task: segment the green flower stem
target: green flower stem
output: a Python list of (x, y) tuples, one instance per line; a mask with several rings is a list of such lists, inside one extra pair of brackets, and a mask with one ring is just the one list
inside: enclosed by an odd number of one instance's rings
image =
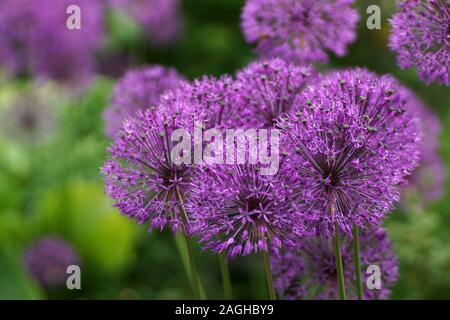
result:
[(273, 281), (270, 263), (269, 255), (265, 250), (263, 253), (265, 269), (266, 277), (268, 288), (270, 300), (276, 300), (276, 296), (275, 291), (273, 285)]
[(357, 295), (359, 300), (363, 300), (363, 292), (361, 280), (361, 272), (360, 253), (359, 232), (359, 227), (356, 225), (354, 225), (353, 230), (354, 255), (355, 266), (356, 272), (356, 277)]
[[(188, 273), (190, 280), (196, 299), (201, 299), (203, 300), (207, 299), (206, 294), (198, 274), (194, 261), (192, 251), (192, 246), (190, 242), (189, 236), (187, 235), (185, 230), (182, 231), (184, 245), (177, 244), (183, 259), (187, 260), (187, 263), (184, 264), (188, 266)], [(184, 198), (177, 188), (176, 193), (181, 204), (180, 208), (183, 214), (182, 217), (184, 223), (188, 224), (187, 213), (184, 208)]]
[(338, 282), (339, 290), (339, 296), (341, 300), (346, 300), (345, 285), (344, 275), (343, 270), (343, 266), (341, 253), (340, 246), (340, 242), (339, 227), (337, 223), (335, 223), (335, 229), (334, 246), (335, 252), (336, 266)]
[(200, 282), (192, 254), (192, 248), (191, 246), (189, 237), (183, 232), (184, 237), (185, 239), (188, 259), (189, 261), (189, 265), (191, 272), (190, 272), (192, 279), (191, 281), (196, 299), (200, 299), (200, 287), (199, 282)]
[(228, 300), (232, 299), (232, 288), (229, 271), (228, 264), (226, 261), (226, 258), (224, 253), (222, 253), (218, 254), (221, 272), (225, 299)]
[[(200, 280), (197, 275), (197, 281), (195, 281), (195, 277), (192, 271), (193, 270), (196, 272), (194, 262), (192, 259), (192, 254), (188, 254), (191, 252), (189, 241), (186, 243), (186, 235), (182, 232), (178, 232), (175, 237), (175, 241), (183, 263), (183, 265), (189, 278), (190, 283), (196, 299), (200, 299), (205, 300), (206, 296), (205, 291)], [(200, 288), (199, 289), (199, 294), (196, 293), (196, 287)], [(194, 264), (194, 269), (191, 268)], [(189, 249), (188, 247), (189, 244)]]

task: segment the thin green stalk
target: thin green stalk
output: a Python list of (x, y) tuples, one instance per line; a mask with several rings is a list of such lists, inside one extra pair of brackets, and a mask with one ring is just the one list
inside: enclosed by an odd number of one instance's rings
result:
[(342, 259), (340, 247), (340, 242), (339, 227), (337, 223), (335, 225), (335, 230), (334, 245), (335, 253), (336, 265), (338, 282), (339, 290), (339, 296), (341, 300), (346, 300), (345, 286)]
[[(185, 245), (184, 250), (186, 254), (190, 271), (189, 274), (191, 282), (196, 299), (200, 299), (205, 300), (206, 298), (206, 294), (200, 279), (194, 262), (190, 240), (184, 229), (183, 234)], [(176, 193), (181, 204), (180, 207), (183, 213), (182, 218), (184, 223), (187, 224), (188, 222), (187, 218), (187, 214), (184, 208), (184, 199), (178, 189), (176, 189)]]
[(270, 300), (276, 300), (276, 296), (275, 291), (273, 285), (273, 281), (271, 269), (270, 264), (269, 254), (265, 251), (263, 253), (265, 269), (266, 277), (268, 288)]
[(353, 230), (354, 255), (355, 266), (356, 272), (356, 277), (357, 295), (359, 300), (363, 300), (363, 292), (361, 280), (361, 272), (360, 253), (359, 232), (359, 227), (356, 225), (354, 225)]
[(195, 264), (193, 259), (192, 250), (189, 238), (183, 231), (183, 235), (185, 239), (186, 245), (187, 254), (189, 262), (189, 264), (191, 272), (192, 281), (191, 281), (196, 299), (200, 299), (200, 288), (199, 284), (200, 280), (199, 281), (198, 275)]
[[(193, 273), (191, 268), (191, 264), (189, 256), (188, 249), (186, 241), (186, 237), (183, 232), (178, 232), (176, 236), (175, 237), (175, 241), (181, 258), (192, 288), (195, 294), (195, 289), (194, 278)], [(207, 298), (203, 287), (201, 282), (199, 282), (198, 287), (199, 285), (199, 289), (200, 299), (204, 300)]]
[(232, 288), (229, 271), (228, 264), (226, 261), (225, 254), (221, 253), (217, 256), (219, 256), (219, 260), (221, 272), (225, 299), (228, 300), (232, 299)]

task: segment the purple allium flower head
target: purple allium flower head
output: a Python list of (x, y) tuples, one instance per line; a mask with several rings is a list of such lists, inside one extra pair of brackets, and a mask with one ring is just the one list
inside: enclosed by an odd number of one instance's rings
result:
[(402, 88), (390, 75), (381, 77), (360, 68), (346, 71), (328, 74), (304, 90), (300, 96), (299, 103), (293, 111), (278, 123), (285, 134), (280, 144), (288, 153), (287, 161), (292, 178), (296, 180), (300, 199), (303, 203), (299, 209), (312, 232), (327, 237), (334, 236), (336, 223), (342, 231), (351, 234), (353, 224), (364, 227), (379, 224), (381, 219), (393, 208), (393, 203), (399, 200), (399, 192), (397, 187), (418, 164), (421, 133), (420, 125), (415, 112), (403, 98), (401, 92)]
[(190, 83), (183, 83), (175, 90), (170, 91), (166, 94), (162, 95), (160, 103), (163, 105), (176, 105), (178, 109), (184, 105), (189, 105), (192, 111), (195, 115), (195, 119), (203, 122), (205, 129), (214, 128), (226, 128), (242, 126), (244, 120), (241, 115), (242, 111), (239, 105), (234, 103), (237, 89), (234, 80), (228, 75), (222, 75), (219, 79), (211, 76), (205, 76), (195, 79)]
[[(101, 0), (81, 0), (0, 0), (0, 64), (4, 65), (9, 72), (15, 74), (30, 73), (37, 76), (49, 77), (61, 80), (84, 79), (93, 72), (93, 54), (103, 39), (103, 16)], [(69, 16), (66, 11), (70, 5), (78, 5), (81, 11), (81, 29), (68, 30), (66, 23)]]
[(192, 116), (188, 105), (165, 105), (160, 107), (138, 110), (134, 117), (126, 119), (117, 133), (114, 141), (108, 149), (110, 156), (101, 170), (104, 176), (107, 194), (116, 201), (115, 205), (125, 215), (136, 220), (142, 224), (150, 221), (149, 230), (170, 227), (174, 233), (180, 230), (189, 232), (188, 218), (184, 209), (184, 202), (189, 192), (189, 184), (192, 173), (192, 166), (183, 164), (177, 165), (172, 161), (171, 152), (176, 143), (171, 140), (171, 135), (174, 130), (186, 127), (189, 120)]
[[(298, 247), (286, 250), (278, 257), (272, 257), (271, 262), (274, 278), (274, 286), (279, 298), (288, 300), (299, 299), (338, 299), (337, 275), (335, 257), (331, 239), (318, 238), (302, 239)], [(371, 230), (365, 230), (360, 233), (360, 241), (361, 273), (363, 289), (363, 299), (367, 300), (380, 299), (387, 299), (390, 294), (390, 289), (398, 279), (398, 259), (392, 250), (390, 241), (385, 230), (377, 227)], [(342, 237), (341, 244), (341, 253), (343, 264), (347, 295), (351, 299), (357, 299), (355, 280), (355, 269), (352, 240), (347, 237)], [(379, 267), (381, 274), (381, 289), (369, 289), (366, 285), (367, 275), (365, 271), (372, 265)]]
[(242, 29), (247, 42), (257, 45), (256, 52), (263, 57), (278, 57), (295, 62), (307, 63), (316, 61), (327, 62), (329, 58), (325, 50), (330, 50), (340, 57), (346, 54), (348, 44), (352, 43), (356, 37), (356, 27), (359, 17), (357, 11), (351, 7), (353, 0), (247, 0), (242, 13)]
[(36, 279), (44, 288), (53, 288), (65, 283), (67, 276), (66, 270), (69, 265), (80, 265), (80, 258), (74, 250), (69, 244), (62, 240), (52, 236), (47, 236), (42, 238), (28, 248), (24, 254), (24, 264), (26, 269), (32, 277)]
[[(234, 83), (231, 77), (225, 75), (218, 79), (205, 76), (190, 83), (181, 81), (176, 89), (170, 90), (161, 95), (158, 107), (149, 108), (144, 110), (138, 110), (134, 117), (128, 118), (116, 134), (116, 138), (109, 150), (110, 158), (105, 164), (102, 171), (105, 178), (106, 190), (110, 197), (116, 200), (116, 205), (122, 213), (142, 223), (150, 221), (150, 229), (162, 229), (167, 226), (171, 228), (174, 233), (181, 229), (186, 232), (190, 232), (190, 225), (189, 218), (184, 209), (184, 202), (189, 199), (192, 185), (190, 181), (195, 172), (192, 166), (183, 164), (175, 165), (170, 157), (171, 152), (177, 142), (171, 141), (171, 134), (177, 129), (184, 129), (193, 134), (195, 122), (200, 121), (202, 125), (199, 129), (231, 127), (238, 112), (231, 112), (232, 105), (230, 100), (234, 91)], [(192, 162), (197, 163), (197, 157)]]
[(295, 245), (297, 238), (304, 235), (302, 227), (298, 224), (299, 220), (294, 209), (295, 197), (293, 190), (289, 186), (289, 178), (281, 169), (277, 174), (269, 176), (260, 174), (261, 166), (257, 164), (226, 164), (200, 167), (197, 173), (192, 180), (192, 192), (188, 207), (192, 217), (194, 234), (200, 236), (200, 243), (204, 243), (204, 249), (209, 249), (215, 252), (226, 252), (230, 258), (240, 255), (247, 255), (253, 252), (265, 251), (277, 254), (281, 247), (291, 247)]
[(247, 124), (252, 127), (257, 128), (271, 128), (279, 116), (290, 111), (297, 97), (313, 73), (312, 69), (308, 66), (297, 66), (286, 62), (277, 58), (272, 59), (256, 61), (237, 73), (237, 78), (236, 82), (237, 92), (235, 99), (237, 99), (236, 105), (240, 105), (243, 112), (243, 118), (247, 118)]
[(113, 137), (118, 128), (122, 125), (123, 120), (132, 115), (138, 110), (147, 108), (157, 105), (161, 95), (169, 90), (177, 88), (180, 83), (186, 80), (178, 74), (176, 70), (172, 68), (168, 68), (158, 65), (154, 65), (138, 69), (134, 69), (129, 71), (119, 80), (115, 86), (110, 107), (105, 111), (104, 116), (106, 123), (106, 132), (108, 136)]
[(398, 63), (401, 68), (407, 68), (415, 66), (420, 79), (428, 84), (434, 81), (442, 83), (448, 86), (450, 85), (450, 0), (398, 0), (398, 11), (391, 20), (392, 31), (390, 38), (390, 48), (397, 52), (397, 59)]
[(120, 8), (136, 19), (142, 26), (146, 34), (151, 45), (155, 47), (162, 47), (170, 45), (177, 40), (182, 30), (183, 24), (183, 19), (181, 11), (181, 0), (110, 0), (111, 4)]

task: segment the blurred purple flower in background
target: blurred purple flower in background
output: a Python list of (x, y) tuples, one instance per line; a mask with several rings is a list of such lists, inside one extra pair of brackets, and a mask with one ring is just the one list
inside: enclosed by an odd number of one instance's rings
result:
[[(332, 241), (328, 239), (318, 238), (302, 239), (298, 248), (286, 250), (278, 257), (272, 257), (271, 263), (274, 274), (274, 285), (279, 298), (288, 300), (307, 299), (336, 299), (338, 295), (337, 274), (335, 258)], [(360, 237), (360, 254), (361, 260), (363, 292), (363, 299), (367, 300), (378, 299), (387, 299), (390, 295), (390, 289), (398, 279), (398, 260), (391, 247), (391, 243), (385, 230), (381, 228), (377, 228), (370, 230), (362, 230)], [(355, 266), (352, 240), (346, 237), (341, 238), (341, 250), (348, 299), (357, 299), (355, 281)], [(378, 266), (381, 273), (380, 289), (369, 289), (366, 283), (367, 279), (372, 273), (365, 273), (370, 265)]]
[(81, 260), (70, 244), (60, 239), (53, 236), (47, 236), (38, 240), (27, 249), (24, 254), (24, 264), (26, 269), (32, 277), (36, 279), (44, 288), (55, 288), (65, 283), (68, 276), (66, 272), (69, 265), (80, 265)]
[[(94, 54), (101, 44), (103, 39), (103, 9), (101, 0), (0, 0), (0, 65), (4, 66), (9, 73), (18, 75), (31, 74), (38, 77), (53, 78), (59, 80), (84, 80), (93, 73), (94, 65)], [(81, 29), (68, 30), (66, 21), (69, 16), (66, 11), (69, 5), (78, 5), (81, 10)]]
[(164, 47), (173, 44), (178, 38), (182, 30), (183, 23), (183, 19), (180, 0), (108, 0), (112, 5), (119, 8), (129, 14), (134, 18), (142, 25), (144, 33), (146, 34), (151, 45), (155, 47)]
[(297, 238), (304, 234), (294, 209), (294, 205), (296, 201), (295, 195), (289, 184), (289, 178), (282, 172), (272, 176), (265, 176), (260, 174), (261, 165), (239, 164), (231, 165), (225, 164), (201, 167), (192, 180), (192, 194), (187, 206), (193, 222), (193, 233), (200, 237), (200, 243), (204, 244), (204, 249), (209, 249), (218, 253), (225, 251), (230, 258), (240, 255), (248, 255), (254, 252), (270, 252), (276, 255), (281, 247), (294, 247)]
[[(412, 193), (418, 196), (422, 207), (442, 197), (444, 190), (444, 185), (447, 172), (444, 164), (439, 152), (439, 137), (441, 133), (441, 123), (438, 117), (418, 99), (412, 91), (405, 89), (403, 94), (406, 103), (416, 110), (421, 122), (421, 126), (423, 130), (423, 135), (420, 147), (421, 157), (419, 165), (408, 179), (408, 184), (405, 191), (408, 193)], [(401, 200), (404, 202), (405, 198)]]
[(256, 51), (260, 57), (279, 57), (296, 63), (308, 63), (317, 61), (324, 62), (328, 61), (327, 49), (339, 56), (345, 55), (347, 51), (347, 46), (356, 39), (356, 26), (359, 18), (357, 10), (352, 8), (353, 0), (247, 0), (241, 16), (243, 33), (247, 42), (257, 45)]
[(450, 2), (447, 0), (399, 0), (397, 3), (398, 11), (391, 20), (392, 29), (390, 39), (390, 48), (397, 52), (397, 60), (400, 67), (404, 69), (415, 66), (420, 79), (428, 84), (436, 81), (449, 86), (450, 82)]
[(247, 125), (254, 128), (267, 128), (272, 127), (279, 116), (290, 111), (295, 103), (297, 96), (304, 87), (314, 71), (308, 66), (297, 66), (286, 62), (280, 59), (276, 58), (274, 59), (256, 61), (250, 64), (245, 68), (237, 73), (237, 78), (236, 83), (237, 91), (235, 97), (237, 105), (241, 106)]
[(378, 76), (363, 69), (354, 69), (349, 71), (330, 73), (306, 88), (299, 97), (299, 101), (292, 113), (280, 121), (279, 125), (285, 133), (281, 145), (288, 154), (286, 159), (292, 179), (296, 179), (295, 186), (299, 191), (299, 197), (303, 204), (299, 209), (311, 232), (327, 237), (335, 235), (335, 225), (351, 236), (353, 224), (364, 228), (373, 225), (378, 225), (383, 217), (393, 209), (393, 204), (399, 200), (398, 184), (404, 182), (405, 178), (418, 165), (421, 133), (419, 122), (413, 109), (404, 101), (399, 83), (390, 76)]
[(169, 90), (175, 89), (181, 82), (185, 81), (183, 77), (178, 74), (176, 70), (172, 68), (168, 68), (158, 65), (152, 65), (128, 71), (115, 85), (110, 106), (104, 111), (104, 117), (106, 124), (106, 132), (109, 137), (113, 137), (115, 133), (127, 117), (134, 115), (136, 111), (151, 107), (155, 107), (158, 103), (161, 95)]

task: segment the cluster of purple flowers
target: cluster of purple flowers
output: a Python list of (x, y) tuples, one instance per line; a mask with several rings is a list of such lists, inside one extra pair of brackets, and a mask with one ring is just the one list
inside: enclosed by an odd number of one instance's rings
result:
[[(328, 243), (338, 227), (344, 234), (343, 239), (350, 239), (353, 226), (361, 226), (370, 237), (378, 239), (381, 245), (362, 240), (362, 248), (373, 254), (379, 254), (389, 281), (394, 282), (397, 268), (391, 255), (383, 261), (386, 249), (384, 233), (375, 230), (399, 199), (399, 186), (406, 183), (406, 178), (418, 164), (421, 147), (422, 124), (419, 120), (420, 108), (410, 102), (409, 92), (390, 76), (380, 76), (363, 69), (353, 69), (312, 76), (314, 72), (308, 67), (300, 67), (278, 59), (255, 61), (238, 73), (236, 79), (226, 75), (218, 79), (204, 76), (191, 82), (180, 81), (177, 87), (161, 95), (157, 106), (141, 110), (124, 121), (109, 149), (110, 156), (103, 168), (107, 192), (115, 201), (122, 213), (142, 223), (149, 222), (150, 229), (171, 228), (173, 232), (182, 231), (199, 238), (204, 248), (233, 257), (258, 252), (268, 252), (279, 258), (283, 248), (290, 248), (287, 254), (293, 259), (302, 259), (292, 252), (307, 250), (307, 243)], [(251, 127), (282, 130), (282, 155), (279, 170), (275, 175), (265, 176), (260, 173), (263, 164), (258, 164), (176, 165), (171, 161), (170, 152), (174, 145), (169, 135), (177, 128), (185, 128), (191, 131), (195, 120), (204, 121), (203, 129), (216, 128)], [(289, 263), (274, 269), (294, 279), (299, 271), (290, 267)], [(366, 298), (384, 298), (389, 292), (383, 289), (373, 296), (366, 292)], [(335, 286), (328, 288), (322, 297), (332, 297)], [(305, 297), (304, 289), (297, 286), (299, 296)], [(135, 88), (145, 91), (145, 86), (135, 84)], [(347, 268), (345, 274), (351, 274), (353, 269)], [(343, 240), (345, 247), (351, 240)]]
[[(115, 88), (112, 108), (106, 114), (110, 134), (114, 133), (114, 141), (108, 150), (109, 157), (102, 169), (108, 194), (122, 213), (142, 223), (149, 223), (149, 230), (166, 228), (198, 238), (204, 249), (234, 257), (258, 252), (271, 253), (275, 278), (274, 283), (280, 297), (289, 299), (308, 298), (328, 299), (337, 297), (338, 264), (336, 252), (340, 251), (349, 298), (357, 298), (353, 236), (360, 228), (361, 266), (365, 268), (374, 265), (381, 269), (381, 287), (374, 290), (366, 287), (363, 292), (364, 299), (386, 299), (398, 276), (398, 264), (385, 231), (379, 226), (399, 200), (401, 191), (409, 182), (420, 188), (423, 172), (433, 171), (437, 176), (432, 188), (438, 197), (443, 174), (437, 154), (438, 121), (413, 94), (390, 75), (381, 76), (361, 68), (319, 74), (307, 64), (314, 61), (327, 61), (326, 49), (343, 56), (348, 44), (354, 40), (357, 14), (351, 7), (352, 0), (316, 1), (248, 0), (242, 15), (242, 24), (247, 41), (257, 44), (257, 51), (262, 57), (236, 73), (235, 77), (224, 75), (219, 78), (204, 76), (189, 82), (173, 71), (158, 67), (130, 72)], [(272, 175), (263, 175), (264, 162), (250, 163), (246, 155), (245, 163), (207, 164), (200, 162), (175, 164), (170, 156), (175, 143), (170, 136), (177, 128), (193, 132), (197, 120), (202, 122), (201, 130), (234, 128), (276, 130), (281, 133), (281, 150), (278, 171)], [(249, 156), (251, 147), (249, 142), (241, 146)], [(331, 242), (333, 237), (337, 248), (342, 243), (341, 249), (333, 252)], [(439, 7), (442, 2), (432, 1), (433, 7)], [(270, 153), (279, 151), (271, 144)], [(362, 282), (368, 280), (363, 273)]]
[(398, 11), (391, 20), (392, 30), (390, 41), (390, 45), (391, 49), (397, 52), (397, 59), (398, 63), (401, 68), (407, 68), (415, 66), (420, 79), (429, 84), (434, 81), (450, 86), (450, 35), (449, 31), (450, 21), (450, 4), (448, 0), (398, 0)]
[[(332, 299), (343, 289), (341, 272), (350, 298), (358, 297), (354, 245), (359, 243), (361, 268), (376, 266), (381, 270), (381, 288), (363, 290), (363, 299), (385, 299), (398, 277), (398, 264), (382, 222), (400, 199), (401, 192), (417, 191), (425, 204), (442, 196), (445, 169), (438, 151), (439, 121), (414, 94), (389, 75), (381, 76), (361, 68), (319, 73), (310, 64), (329, 61), (329, 53), (344, 57), (350, 44), (355, 41), (359, 14), (352, 6), (355, 0), (247, 0), (241, 14), (241, 27), (246, 41), (254, 46), (259, 58), (233, 75), (203, 76), (189, 82), (174, 69), (155, 65), (130, 70), (116, 83), (109, 107), (105, 111), (106, 133), (113, 141), (108, 150), (108, 158), (101, 169), (107, 193), (121, 213), (153, 230), (169, 229), (199, 239), (202, 248), (232, 258), (263, 252), (267, 266), (270, 254), (275, 286), (280, 299)], [(181, 34), (181, 0), (0, 0), (0, 65), (11, 75), (84, 82), (95, 72), (95, 59), (104, 39), (104, 14), (107, 7), (122, 10), (138, 21), (153, 47), (170, 45)], [(450, 6), (448, 0), (398, 0), (398, 12), (391, 20), (390, 48), (395, 51), (400, 68), (416, 67), (420, 80), (450, 85)], [(193, 151), (180, 150), (178, 157), (194, 160), (190, 163), (174, 161), (173, 155), (177, 142), (172, 135), (181, 128), (193, 134), (188, 142), (195, 145), (194, 134), (198, 128), (202, 136), (208, 129), (236, 129), (281, 133), (281, 147), (270, 145), (268, 152), (279, 156), (277, 170), (273, 175), (262, 174), (268, 164), (259, 159), (254, 163), (249, 161), (253, 143), (260, 144), (262, 136), (242, 144), (233, 140), (232, 144), (245, 154), (244, 162), (220, 164), (207, 164)], [(44, 237), (25, 251), (24, 263), (31, 275), (46, 288), (56, 287), (65, 281), (67, 265), (79, 264), (80, 259), (70, 245), (54, 237)], [(52, 118), (33, 96), (25, 96), (5, 116), (9, 122), (1, 123), (6, 132), (30, 134), (33, 144), (52, 127)], [(71, 4), (81, 8), (81, 28), (70, 29), (66, 24)], [(192, 262), (190, 275), (196, 278)], [(363, 271), (362, 283), (369, 280)], [(352, 239), (361, 230), (359, 240)], [(220, 147), (211, 152), (224, 152)]]
[[(231, 111), (231, 94), (234, 90), (232, 81), (230, 77), (224, 76), (218, 79), (206, 76), (189, 83), (182, 81), (178, 81), (178, 86), (174, 89), (158, 96), (157, 90), (146, 91), (146, 78), (135, 78), (139, 81), (133, 84), (136, 96), (149, 95), (148, 99), (160, 100), (157, 107), (153, 106), (136, 112), (133, 117), (127, 118), (119, 130), (115, 134), (115, 140), (109, 151), (111, 158), (103, 166), (102, 171), (105, 177), (106, 189), (109, 196), (117, 201), (116, 206), (125, 214), (141, 223), (150, 222), (150, 229), (162, 229), (167, 226), (175, 232), (182, 230), (189, 232), (189, 218), (185, 211), (185, 202), (189, 196), (192, 186), (191, 181), (194, 169), (190, 164), (180, 165), (174, 164), (171, 158), (171, 152), (175, 144), (171, 139), (172, 132), (179, 128), (185, 128), (192, 132), (195, 121), (201, 121), (205, 126), (210, 128), (230, 123), (232, 118), (237, 114)], [(116, 123), (116, 119), (108, 116), (106, 119)], [(124, 108), (128, 108), (128, 104), (119, 104)]]
[(74, 250), (69, 244), (62, 240), (53, 236), (47, 236), (40, 239), (33, 244), (25, 251), (23, 259), (25, 267), (31, 276), (45, 288), (55, 288), (65, 283), (67, 278), (67, 268), (71, 265), (80, 265), (80, 259)]

